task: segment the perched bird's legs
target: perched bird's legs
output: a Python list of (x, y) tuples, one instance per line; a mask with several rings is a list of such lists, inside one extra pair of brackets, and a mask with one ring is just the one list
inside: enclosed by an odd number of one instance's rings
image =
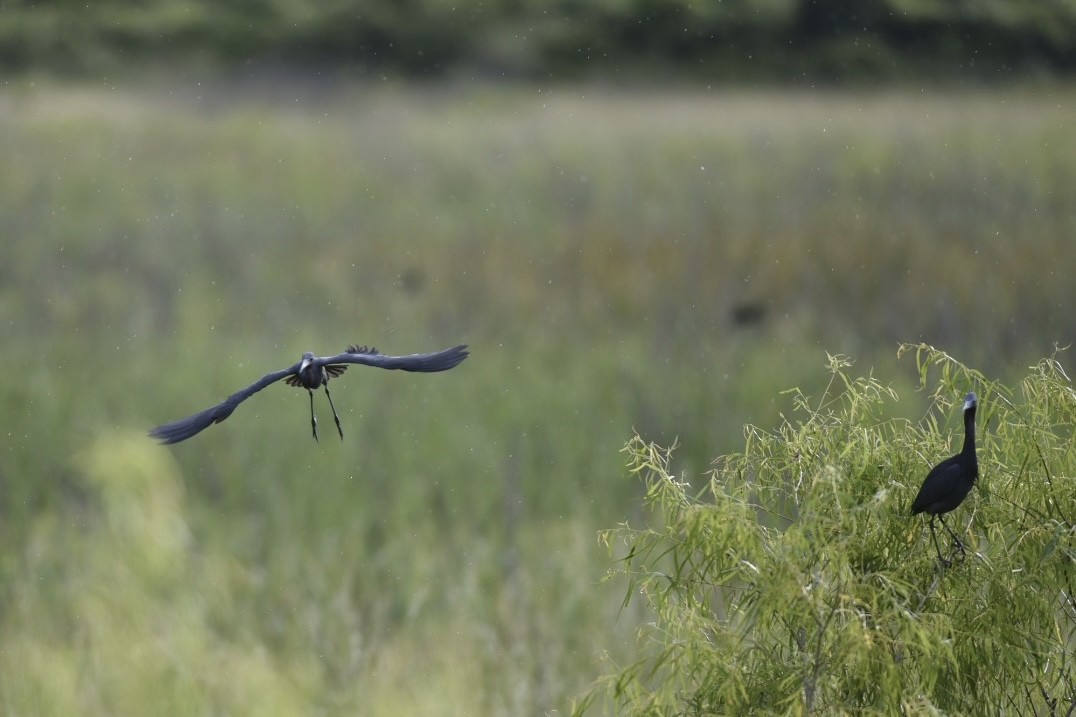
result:
[(334, 419), (338, 429), (339, 434), (341, 439), (343, 439), (343, 435), (342, 430), (341, 423), (336, 411), (330, 394), (327, 387), (327, 381), (324, 385), (325, 389), (330, 405), (332, 409)]
[(943, 557), (936, 536), (934, 525), (934, 519), (936, 516), (932, 515), (929, 525), (939, 560), (943, 567), (948, 567), (951, 565), (951, 561)]
[(963, 542), (944, 522), (944, 520), (939, 513), (938, 518), (943, 526), (953, 539), (953, 544), (963, 559), (966, 555), (965, 547)]
[(317, 419), (314, 411), (313, 398), (313, 393), (311, 389), (307, 389), (310, 397), (310, 404), (311, 420), (313, 437), (317, 443), (319, 441), (317, 427)]

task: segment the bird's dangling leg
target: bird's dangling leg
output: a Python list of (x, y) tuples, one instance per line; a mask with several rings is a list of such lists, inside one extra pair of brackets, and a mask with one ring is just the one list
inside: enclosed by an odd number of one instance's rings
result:
[(314, 411), (313, 396), (312, 390), (308, 389), (308, 393), (310, 397), (310, 404), (311, 420), (313, 437), (317, 443), (319, 441), (317, 427), (317, 419)]
[(342, 430), (341, 423), (336, 411), (329, 392), (327, 386), (327, 381), (324, 385), (325, 389), (333, 414), (334, 419), (337, 426), (338, 430), (341, 440), (343, 439), (343, 435)]
[(934, 525), (934, 520), (936, 516), (932, 515), (929, 525), (932, 537), (937, 553), (939, 560), (943, 567), (949, 567), (952, 562), (943, 557), (936, 536)]
[(939, 515), (938, 517), (943, 526), (952, 538), (954, 546), (961, 556), (962, 558), (966, 556), (965, 546), (962, 540), (944, 523), (944, 519)]

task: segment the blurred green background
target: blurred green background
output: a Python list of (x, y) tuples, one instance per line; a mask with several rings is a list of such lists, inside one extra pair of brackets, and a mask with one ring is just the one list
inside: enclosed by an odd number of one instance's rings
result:
[[(5, 714), (545, 714), (564, 710), (606, 667), (631, 658), (642, 608), (621, 609), (624, 585), (602, 581), (612, 562), (596, 533), (639, 515), (641, 486), (625, 474), (620, 449), (634, 433), (678, 448), (678, 468), (690, 481), (742, 440), (743, 424), (774, 425), (793, 385), (809, 394), (827, 382), (826, 353), (843, 353), (899, 391), (908, 417), (923, 415), (915, 365), (895, 359), (898, 341), (928, 341), (994, 376), (1010, 376), (1075, 335), (1076, 96), (1066, 81), (1071, 5), (1008, 2), (1028, 43), (995, 43), (1002, 84), (989, 84), (943, 36), (913, 34), (953, 54), (945, 88), (923, 80), (899, 44), (879, 53), (879, 72), (806, 40), (733, 89), (714, 82), (750, 64), (732, 34), (774, 49), (780, 35), (741, 35), (747, 17), (784, 26), (827, 5), (738, 2), (734, 18), (679, 3), (562, 3), (562, 22), (533, 26), (521, 57), (519, 22), (540, 12), (528, 2), (457, 6), (438, 4), (248, 2), (225, 9), (200, 1), (97, 5), (8, 3), (0, 12), (7, 78), (0, 92), (0, 326), (4, 326), (0, 474), (0, 710)], [(309, 350), (323, 355), (362, 342), (392, 354), (434, 350), (466, 342), (473, 356), (452, 372), (425, 376), (356, 368), (332, 384), (346, 439), (310, 440), (306, 392), (275, 385), (242, 405), (228, 421), (174, 448), (157, 447), (144, 431), (201, 409)], [(615, 48), (580, 56), (570, 42), (537, 51), (534, 38), (557, 31), (605, 37)], [(794, 90), (804, 77), (887, 77), (899, 65), (900, 84)], [(672, 41), (686, 17), (722, 30)], [(857, 47), (859, 34), (831, 25), (833, 47)], [(631, 30), (631, 17), (677, 20)], [(317, 398), (323, 428), (332, 426), (324, 397)], [(375, 47), (355, 27), (390, 39)]]
[(461, 2), (441, 0), (246, 0), (224, 3), (207, 0), (99, 0), (91, 4), (72, 0), (7, 0), (0, 9), (0, 65), (15, 68), (44, 68), (65, 74), (124, 73), (146, 65), (220, 67), (281, 63), (374, 78), (385, 72), (430, 78), (485, 76), (547, 80), (598, 76), (620, 82), (665, 78), (742, 81), (779, 78), (787, 82), (871, 81), (880, 78), (1022, 78), (1073, 72), (1076, 67), (1076, 7), (1071, 0), (992, 0), (974, 3), (937, 0), (492, 0)]

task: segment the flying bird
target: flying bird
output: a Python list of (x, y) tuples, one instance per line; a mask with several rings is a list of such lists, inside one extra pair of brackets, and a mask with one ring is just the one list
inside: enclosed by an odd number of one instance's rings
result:
[(967, 393), (963, 409), (965, 436), (963, 447), (960, 453), (941, 462), (929, 472), (911, 508), (911, 515), (927, 512), (931, 516), (930, 529), (940, 562), (947, 566), (950, 562), (943, 558), (937, 540), (934, 527), (936, 517), (950, 535), (960, 553), (964, 554), (964, 543), (947, 527), (942, 516), (958, 507), (964, 500), (976, 482), (978, 477), (975, 436), (975, 419), (978, 400), (975, 392)]
[(219, 423), (231, 415), (238, 405), (257, 392), (282, 379), (291, 386), (306, 388), (310, 397), (311, 423), (314, 440), (318, 440), (317, 421), (313, 404), (314, 389), (324, 386), (341, 439), (343, 439), (342, 427), (327, 387), (329, 379), (341, 376), (350, 364), (355, 364), (415, 372), (441, 372), (455, 367), (469, 355), (465, 344), (438, 352), (395, 356), (381, 354), (375, 348), (349, 346), (344, 353), (328, 357), (317, 357), (311, 352), (304, 353), (299, 362), (287, 368), (267, 374), (249, 386), (234, 393), (218, 404), (193, 415), (152, 429), (148, 434), (166, 444), (174, 444), (192, 437), (214, 423)]

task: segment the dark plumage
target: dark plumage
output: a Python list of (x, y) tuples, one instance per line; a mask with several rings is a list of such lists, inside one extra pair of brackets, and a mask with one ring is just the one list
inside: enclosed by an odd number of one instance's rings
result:
[(965, 437), (963, 447), (960, 453), (941, 462), (930, 471), (911, 507), (911, 514), (927, 513), (931, 515), (930, 528), (939, 559), (947, 565), (948, 561), (942, 557), (934, 529), (934, 518), (938, 519), (952, 538), (960, 554), (964, 553), (963, 543), (946, 525), (942, 516), (958, 507), (964, 500), (976, 482), (978, 477), (975, 437), (975, 420), (977, 405), (977, 395), (973, 392), (967, 394), (964, 404), (964, 415)]
[(288, 368), (267, 374), (251, 385), (233, 394), (220, 403), (196, 414), (152, 429), (148, 434), (166, 444), (177, 443), (192, 437), (212, 424), (225, 420), (241, 402), (271, 384), (283, 379), (289, 385), (306, 388), (310, 396), (312, 429), (314, 438), (318, 439), (316, 418), (313, 407), (313, 390), (324, 385), (341, 438), (343, 438), (340, 422), (327, 387), (328, 380), (342, 375), (349, 363), (415, 372), (438, 372), (453, 368), (470, 355), (464, 344), (440, 352), (397, 356), (382, 355), (374, 348), (349, 346), (346, 352), (330, 357), (316, 357), (310, 352), (304, 353), (299, 362)]

